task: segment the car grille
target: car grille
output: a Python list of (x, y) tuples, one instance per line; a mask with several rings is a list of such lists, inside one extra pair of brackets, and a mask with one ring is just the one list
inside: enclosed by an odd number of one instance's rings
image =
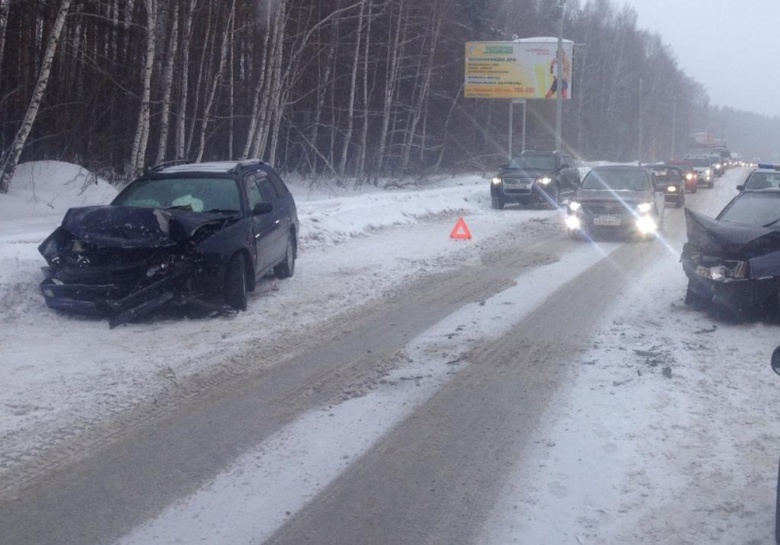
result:
[(593, 203), (582, 203), (583, 210), (588, 214), (593, 215), (622, 215), (630, 213), (620, 202), (595, 202)]
[(503, 189), (505, 194), (515, 194), (519, 195), (524, 194), (531, 194), (534, 179), (529, 177), (503, 177)]

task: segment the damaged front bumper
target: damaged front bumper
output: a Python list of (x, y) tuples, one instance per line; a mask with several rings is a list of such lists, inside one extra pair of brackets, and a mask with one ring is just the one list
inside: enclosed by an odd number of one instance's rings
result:
[(689, 280), (686, 301), (691, 302), (695, 300), (727, 310), (734, 316), (746, 317), (771, 311), (777, 309), (780, 286), (780, 277), (749, 278), (743, 274), (750, 268), (749, 262), (742, 261), (708, 266), (701, 265), (683, 256), (682, 263), (684, 271)]
[(43, 267), (44, 279), (40, 285), (47, 306), (53, 309), (69, 313), (104, 317), (108, 317), (110, 328), (142, 317), (151, 312), (169, 304), (188, 305), (211, 308), (215, 310), (224, 310), (225, 305), (211, 301), (206, 290), (201, 286), (197, 267), (191, 265), (177, 268), (158, 279), (140, 284), (131, 290), (114, 283), (64, 282), (57, 277), (57, 272), (50, 267)]

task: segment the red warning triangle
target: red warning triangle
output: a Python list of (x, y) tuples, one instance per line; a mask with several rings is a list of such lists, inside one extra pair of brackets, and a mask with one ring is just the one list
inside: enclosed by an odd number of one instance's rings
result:
[(471, 240), (472, 236), (462, 216), (457, 222), (450, 234), (450, 238), (462, 240)]

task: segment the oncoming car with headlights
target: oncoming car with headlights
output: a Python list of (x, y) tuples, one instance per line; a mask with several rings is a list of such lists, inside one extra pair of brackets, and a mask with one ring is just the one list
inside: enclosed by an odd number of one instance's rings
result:
[(566, 223), (570, 236), (575, 237), (582, 235), (589, 236), (600, 234), (614, 233), (632, 235), (642, 239), (650, 239), (663, 227), (664, 205), (665, 197), (663, 191), (655, 185), (652, 175), (646, 168), (628, 165), (595, 166), (584, 178), (581, 187), (569, 204)]
[(491, 181), (491, 203), (493, 208), (500, 209), (511, 203), (525, 205), (542, 204), (550, 208), (556, 208), (562, 199), (566, 199), (573, 195), (580, 183), (580, 174), (573, 161), (566, 155), (559, 151), (524, 151), (504, 165)]

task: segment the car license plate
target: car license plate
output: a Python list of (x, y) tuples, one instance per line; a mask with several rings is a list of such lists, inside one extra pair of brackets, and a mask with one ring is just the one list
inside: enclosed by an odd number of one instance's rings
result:
[(520, 189), (528, 189), (530, 186), (530, 184), (526, 183), (518, 183), (517, 186)]
[(621, 218), (618, 216), (596, 216), (593, 220), (594, 225), (601, 226), (621, 226)]

